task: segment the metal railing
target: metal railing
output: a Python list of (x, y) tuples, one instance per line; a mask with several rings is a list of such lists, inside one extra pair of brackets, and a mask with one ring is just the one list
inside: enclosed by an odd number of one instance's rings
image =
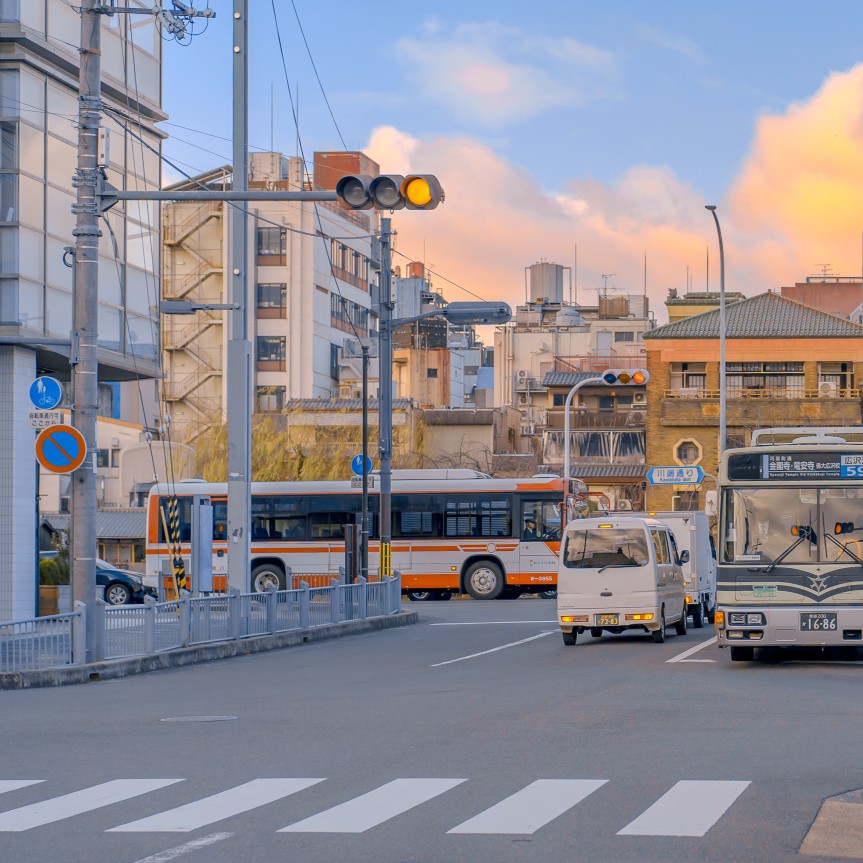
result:
[[(392, 579), (344, 585), (330, 575), (328, 586), (312, 587), (303, 579), (297, 589), (244, 594), (239, 592), (181, 599), (167, 602), (147, 602), (143, 605), (110, 606), (98, 599), (94, 609), (96, 638), (93, 661), (98, 661), (154, 654), (190, 646), (304, 630), (350, 621), (396, 614), (401, 608), (401, 580), (397, 573)], [(85, 655), (86, 607), (78, 602), (73, 613), (0, 624), (0, 672), (23, 672), (81, 664)]]
[[(860, 399), (863, 390), (859, 389), (820, 387), (816, 389), (774, 388), (729, 388), (727, 392), (727, 399), (773, 399), (790, 400), (813, 399), (832, 399), (855, 400)], [(671, 389), (664, 391), (664, 399), (719, 399), (721, 391), (694, 387)]]

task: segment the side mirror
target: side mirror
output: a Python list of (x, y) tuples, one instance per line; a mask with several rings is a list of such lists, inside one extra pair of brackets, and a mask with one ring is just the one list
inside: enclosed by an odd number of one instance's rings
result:
[(682, 550), (679, 554), (679, 563), (682, 564), (688, 563), (690, 560), (690, 552), (687, 550)]

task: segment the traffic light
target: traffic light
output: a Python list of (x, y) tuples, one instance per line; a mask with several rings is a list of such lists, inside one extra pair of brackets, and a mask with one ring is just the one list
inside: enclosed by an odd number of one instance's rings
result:
[(855, 529), (853, 522), (835, 522), (834, 533), (838, 535), (853, 532)]
[(346, 175), (338, 181), (335, 189), (339, 203), (344, 209), (355, 210), (367, 209), (390, 210), (403, 209), (430, 210), (436, 208), (444, 199), (444, 192), (438, 179), (432, 175), (382, 175), (375, 177), (367, 175)]
[(601, 377), (604, 383), (610, 386), (623, 385), (623, 386), (636, 385), (645, 385), (649, 380), (649, 373), (643, 369), (608, 369), (602, 373)]

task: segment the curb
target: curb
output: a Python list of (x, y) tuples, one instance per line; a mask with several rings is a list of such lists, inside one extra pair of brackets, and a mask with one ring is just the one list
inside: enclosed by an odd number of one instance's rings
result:
[(24, 689), (68, 685), (114, 679), (127, 676), (274, 650), (351, 635), (410, 625), (418, 622), (418, 612), (401, 611), (394, 615), (341, 622), (308, 629), (180, 648), (151, 655), (138, 656), (80, 665), (24, 672), (0, 672), (0, 690)]

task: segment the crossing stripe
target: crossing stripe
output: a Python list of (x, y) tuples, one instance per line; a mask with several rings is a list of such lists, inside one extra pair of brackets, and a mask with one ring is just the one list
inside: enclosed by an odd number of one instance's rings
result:
[(46, 780), (0, 780), (0, 793), (9, 792), (40, 783)]
[(260, 778), (219, 793), (170, 810), (112, 828), (105, 832), (188, 832), (275, 801), (303, 790), (325, 780), (318, 778)]
[(466, 781), (465, 779), (425, 778), (401, 778), (392, 781), (372, 791), (279, 830), (279, 832), (361, 833), (413, 808), (441, 794)]
[(0, 832), (19, 832), (58, 821), (119, 802), (183, 781), (182, 779), (122, 779), (111, 781), (52, 799), (0, 813)]
[(449, 831), (450, 834), (532, 834), (549, 822), (580, 802), (607, 782), (607, 780), (546, 779), (536, 781)]
[(685, 780), (680, 781), (643, 813), (616, 834), (619, 835), (702, 837), (721, 817), (751, 783), (747, 781), (723, 781)]

